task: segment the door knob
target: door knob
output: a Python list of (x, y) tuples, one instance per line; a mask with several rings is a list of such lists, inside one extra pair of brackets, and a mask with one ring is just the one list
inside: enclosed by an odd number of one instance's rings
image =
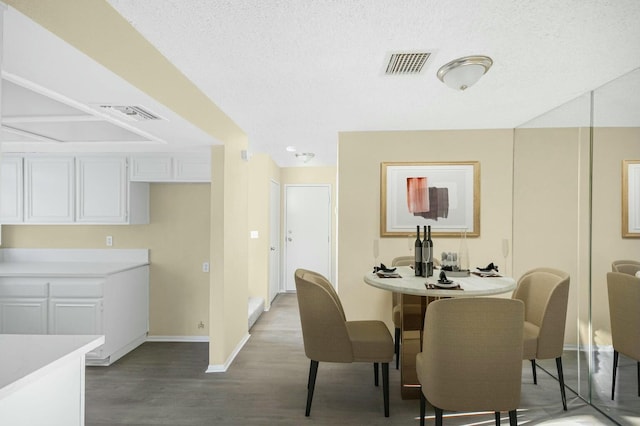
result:
[(274, 247), (270, 247), (271, 252), (272, 251), (275, 251), (277, 249)]

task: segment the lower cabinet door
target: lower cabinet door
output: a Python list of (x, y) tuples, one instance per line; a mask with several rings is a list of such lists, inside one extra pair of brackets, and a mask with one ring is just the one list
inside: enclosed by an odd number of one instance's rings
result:
[(47, 298), (0, 298), (0, 334), (47, 334)]
[[(52, 298), (49, 302), (49, 334), (96, 335), (103, 335), (103, 299), (58, 298)], [(102, 345), (95, 350), (87, 354), (88, 357), (101, 357)]]

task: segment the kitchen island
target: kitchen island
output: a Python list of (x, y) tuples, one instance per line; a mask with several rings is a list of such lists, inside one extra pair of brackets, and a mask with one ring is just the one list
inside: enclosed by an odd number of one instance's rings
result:
[(109, 365), (145, 341), (148, 333), (149, 291), (149, 272), (148, 249), (125, 250), (106, 249), (1, 249), (0, 254), (0, 334), (83, 335), (105, 335), (105, 343), (87, 353), (87, 365)]
[(28, 426), (46, 425), (51, 426), (75, 426), (84, 424), (85, 364), (85, 354), (93, 350), (104, 343), (104, 336), (69, 335), (65, 336), (41, 335), (0, 335), (0, 412), (3, 425)]

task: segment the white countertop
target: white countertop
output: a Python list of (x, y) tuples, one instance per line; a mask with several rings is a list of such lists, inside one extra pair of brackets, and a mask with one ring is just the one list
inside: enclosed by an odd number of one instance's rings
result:
[(463, 290), (431, 289), (426, 289), (425, 283), (429, 283), (433, 284), (437, 283), (439, 271), (434, 272), (434, 276), (428, 278), (422, 277), (416, 277), (412, 268), (405, 266), (403, 267), (398, 267), (396, 271), (400, 274), (402, 278), (379, 278), (375, 273), (369, 273), (364, 276), (364, 281), (371, 286), (390, 291), (421, 296), (446, 297), (471, 297), (495, 295), (509, 292), (515, 289), (516, 283), (514, 279), (510, 277), (481, 277), (474, 275), (467, 277), (448, 277), (453, 281), (460, 284)]
[(103, 277), (147, 265), (147, 262), (79, 262), (69, 261), (59, 262), (55, 261), (39, 262), (0, 262), (0, 277)]
[(103, 336), (71, 335), (0, 335), (0, 399), (4, 398), (30, 383), (40, 378), (64, 363), (76, 358), (82, 357), (88, 352), (103, 344), (105, 340)]

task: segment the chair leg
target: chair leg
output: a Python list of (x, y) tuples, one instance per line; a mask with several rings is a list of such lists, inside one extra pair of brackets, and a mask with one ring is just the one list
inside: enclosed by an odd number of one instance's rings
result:
[(401, 332), (400, 328), (395, 327), (395, 341), (394, 346), (395, 354), (396, 360), (395, 358), (396, 366), (396, 370), (400, 369), (399, 368), (400, 347), (400, 338)]
[(379, 378), (378, 363), (374, 363), (373, 365), (374, 371), (374, 384), (376, 387), (379, 386)]
[(384, 410), (385, 417), (389, 417), (389, 363), (382, 363), (383, 388)]
[(530, 360), (532, 368), (533, 380), (534, 384), (538, 385), (537, 384), (537, 379), (536, 368), (535, 359), (531, 359), (533, 360)]
[(564, 411), (567, 411), (566, 396), (564, 380), (563, 373), (562, 365), (562, 361), (561, 357), (557, 357), (556, 360), (557, 369), (558, 373), (558, 378), (560, 383), (560, 387), (562, 399), (563, 407)]
[(443, 424), (443, 410), (439, 408), (435, 407), (434, 406), (435, 416), (435, 425), (438, 426), (442, 426)]
[(420, 387), (420, 426), (425, 426), (425, 422), (426, 404), (426, 399), (423, 393), (422, 392), (422, 387)]
[(614, 400), (615, 385), (618, 361), (619, 353), (614, 349), (613, 369), (612, 376), (612, 382), (611, 399)]
[(304, 415), (308, 417), (310, 414), (311, 404), (312, 402), (316, 379), (319, 362), (317, 361), (311, 360), (310, 367), (308, 383), (308, 392), (306, 410)]
[(500, 415), (501, 413), (497, 411), (495, 413), (495, 424), (496, 426), (500, 426), (501, 419)]
[(513, 410), (509, 411), (509, 416), (510, 426), (517, 426), (517, 410)]

